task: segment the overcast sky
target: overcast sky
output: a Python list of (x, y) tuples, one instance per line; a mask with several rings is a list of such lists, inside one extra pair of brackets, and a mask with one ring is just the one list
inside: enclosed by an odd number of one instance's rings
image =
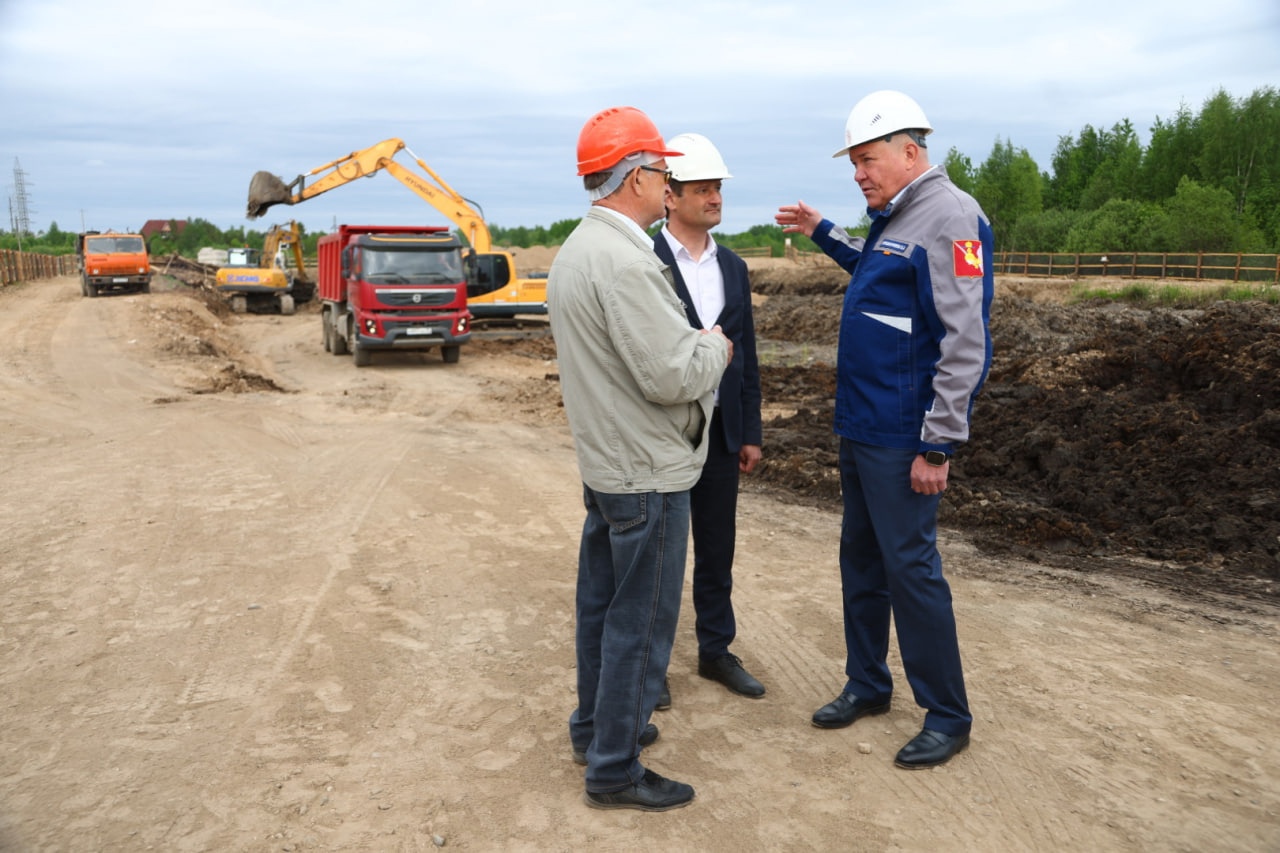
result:
[[(535, 226), (580, 217), (589, 204), (576, 175), (576, 139), (585, 119), (606, 106), (633, 105), (649, 113), (665, 136), (698, 131), (715, 141), (735, 177), (725, 185), (724, 233), (772, 223), (776, 206), (802, 198), (839, 223), (855, 224), (866, 207), (847, 161), (830, 158), (842, 142), (844, 118), (860, 96), (882, 87), (904, 90), (920, 103), (935, 128), (929, 149), (938, 163), (953, 146), (979, 166), (1000, 138), (1027, 150), (1045, 172), (1060, 138), (1130, 119), (1145, 146), (1155, 118), (1171, 118), (1183, 103), (1196, 113), (1219, 88), (1240, 99), (1263, 86), (1280, 86), (1280, 2), (1268, 0), (1175, 4), (1159, 0), (980, 0), (967, 4), (930, 0), (898, 4), (669, 0), (624, 5), (587, 0), (433, 2), (418, 0), (276, 2), (233, 0), (204, 4), (134, 1), (0, 0), (0, 189), (13, 199), (15, 160), (22, 168), (32, 230), (137, 229), (148, 219), (205, 218), (220, 227), (258, 228), (296, 218), (312, 231), (327, 231), (335, 221), (370, 224), (451, 224), (389, 174), (383, 172), (251, 222), (244, 213), (252, 173), (265, 169), (288, 180), (386, 138), (399, 137), (460, 194), (476, 202), (491, 226)], [(396, 160), (418, 169), (403, 151)], [(0, 227), (10, 228), (7, 204)]]

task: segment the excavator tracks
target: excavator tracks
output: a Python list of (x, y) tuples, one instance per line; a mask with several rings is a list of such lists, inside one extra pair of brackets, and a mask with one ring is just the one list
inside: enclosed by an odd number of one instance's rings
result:
[(485, 339), (531, 339), (551, 336), (549, 318), (521, 315), (516, 317), (479, 317), (473, 318), (471, 326), (473, 336)]

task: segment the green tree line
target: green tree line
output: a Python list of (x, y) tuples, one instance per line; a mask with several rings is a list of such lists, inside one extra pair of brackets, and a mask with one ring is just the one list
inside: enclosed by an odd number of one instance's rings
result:
[[(1280, 252), (1280, 91), (1266, 86), (1241, 99), (1219, 89), (1196, 113), (1183, 103), (1170, 118), (1156, 118), (1146, 147), (1127, 118), (1104, 130), (1087, 125), (1077, 134), (1060, 137), (1048, 170), (1041, 170), (1028, 151), (998, 137), (988, 158), (977, 166), (953, 147), (942, 162), (954, 183), (974, 195), (992, 221), (997, 251), (1090, 253), (1095, 252)], [(152, 255), (175, 253), (194, 259), (200, 248), (242, 245), (261, 248), (266, 232), (236, 227), (221, 230), (204, 219), (187, 219), (185, 228), (151, 238)], [(505, 228), (490, 223), (494, 245), (510, 247), (559, 246), (581, 220), (568, 218), (547, 226)], [(716, 234), (718, 242), (733, 249), (769, 247), (775, 257), (782, 255), (788, 235), (798, 250), (816, 250), (804, 236), (783, 234), (780, 227), (768, 223), (734, 235)], [(63, 232), (54, 221), (44, 233), (23, 235), (21, 249), (58, 255), (74, 251), (75, 232)], [(303, 253), (314, 258), (320, 232), (304, 234)], [(18, 249), (18, 235), (0, 231), (0, 249)], [(865, 216), (850, 232), (866, 233)]]
[[(182, 221), (170, 220), (170, 232), (151, 236), (148, 241), (149, 250), (153, 256), (162, 256), (175, 253), (194, 260), (200, 249), (205, 247), (222, 248), (241, 246), (263, 249), (266, 230), (246, 229), (242, 226), (222, 229), (202, 218), (192, 218)], [(23, 251), (57, 255), (74, 253), (77, 233), (62, 231), (55, 220), (48, 230), (40, 234), (24, 236), (20, 244)], [(304, 232), (303, 241), (304, 255), (314, 256), (322, 232), (311, 234)], [(19, 249), (17, 236), (11, 232), (1, 232), (0, 237), (0, 249)]]
[(951, 180), (976, 197), (991, 220), (998, 251), (1087, 253), (1112, 251), (1273, 253), (1280, 251), (1280, 92), (1266, 86), (1239, 100), (1219, 89), (1196, 114), (1183, 104), (1171, 118), (1157, 118), (1145, 149), (1127, 118), (1104, 130), (1087, 125), (1076, 135), (1059, 138), (1049, 171), (1041, 171), (1025, 149), (998, 138), (988, 159), (977, 167), (953, 148), (944, 161)]
[[(171, 220), (169, 233), (153, 235), (147, 242), (153, 258), (175, 253), (194, 260), (204, 247), (223, 248), (234, 246), (246, 246), (262, 249), (267, 231), (235, 227), (223, 230), (202, 218), (185, 219), (185, 225)], [(547, 226), (506, 228), (490, 224), (491, 236), (495, 246), (528, 248), (535, 246), (559, 246), (579, 223), (581, 219), (568, 219)], [(23, 251), (55, 255), (70, 254), (75, 251), (76, 232), (62, 231), (54, 221), (46, 232), (36, 235), (26, 234), (20, 243)], [(782, 256), (786, 237), (777, 226), (760, 225), (740, 234), (724, 236), (717, 234), (718, 241), (734, 249), (750, 247), (771, 247), (775, 256)], [(318, 240), (327, 232), (308, 232), (301, 225), (303, 232), (303, 252), (305, 257), (316, 257)], [(16, 234), (0, 232), (0, 249), (19, 249)], [(816, 247), (801, 235), (793, 235), (793, 241), (801, 250), (816, 251)]]

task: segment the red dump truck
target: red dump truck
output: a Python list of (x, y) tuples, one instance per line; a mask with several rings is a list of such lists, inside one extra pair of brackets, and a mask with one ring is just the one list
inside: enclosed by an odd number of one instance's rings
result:
[(462, 345), (470, 341), (472, 316), (467, 306), (467, 285), (463, 267), (461, 242), (446, 227), (341, 225), (336, 232), (322, 237), (318, 244), (318, 283), (325, 350), (339, 356), (350, 352), (356, 367), (369, 365), (373, 350), (440, 348), (445, 363), (457, 363)]

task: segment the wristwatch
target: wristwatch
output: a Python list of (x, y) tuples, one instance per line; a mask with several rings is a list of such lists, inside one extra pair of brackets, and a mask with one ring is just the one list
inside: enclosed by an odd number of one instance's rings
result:
[(927, 464), (935, 467), (939, 467), (947, 463), (950, 459), (950, 455), (941, 451), (929, 450), (922, 454)]

